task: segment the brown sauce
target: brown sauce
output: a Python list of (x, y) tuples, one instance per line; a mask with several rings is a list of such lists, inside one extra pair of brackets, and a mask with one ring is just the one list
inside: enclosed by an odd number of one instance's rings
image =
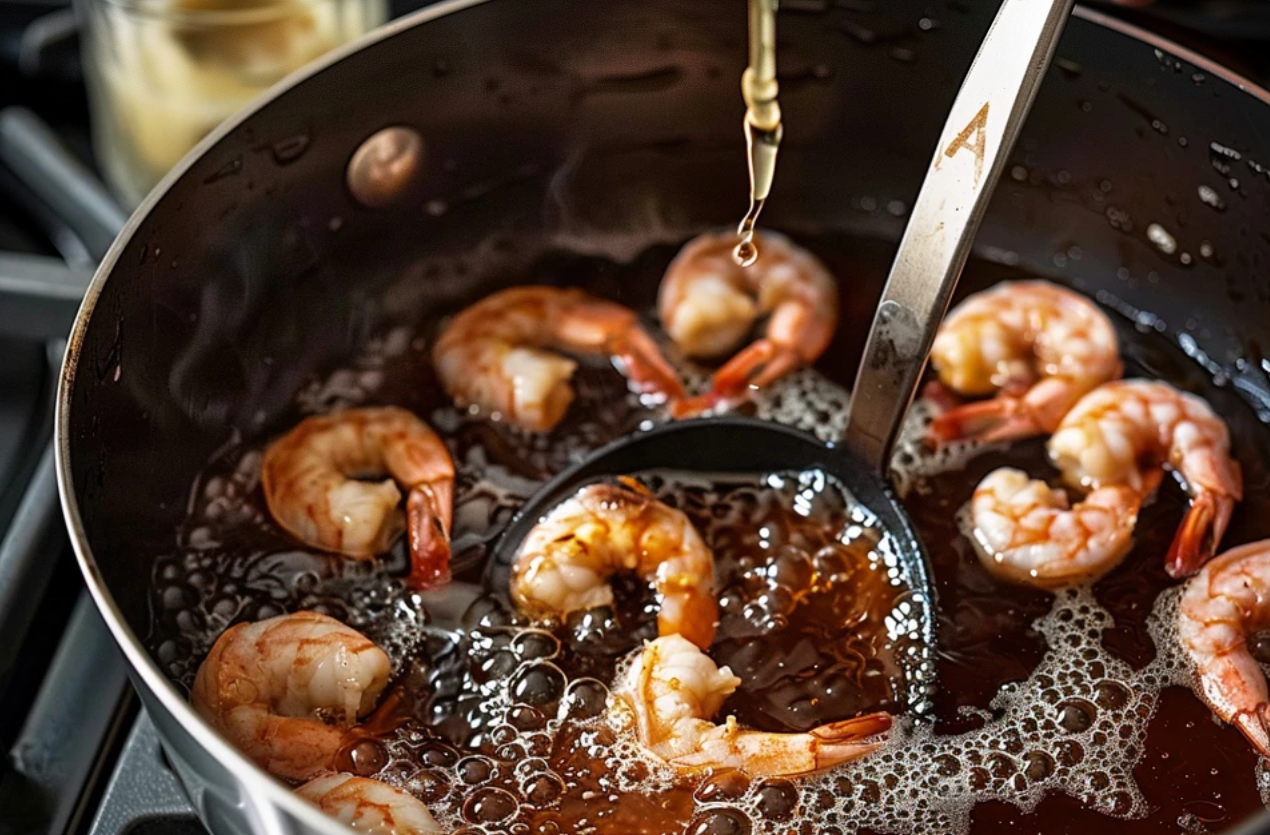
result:
[[(851, 810), (890, 801), (884, 773), (847, 769), (814, 781), (752, 781), (734, 772), (667, 779), (627, 749), (603, 719), (605, 687), (621, 657), (656, 632), (647, 589), (630, 579), (617, 582), (617, 606), (573, 616), (548, 632), (531, 630), (505, 603), (505, 590), (482, 588), (490, 544), (536, 483), (650, 417), (610, 369), (593, 364), (578, 375), (579, 398), (562, 427), (543, 437), (457, 415), (448, 408), (428, 367), (426, 348), (436, 320), (368, 364), (382, 376), (365, 401), (406, 406), (431, 421), (448, 441), (460, 470), (456, 494), (456, 582), (447, 599), (409, 594), (397, 581), (407, 566), (402, 547), (381, 562), (356, 562), (301, 551), (267, 518), (255, 473), (263, 437), (230, 446), (209, 465), (192, 491), (190, 521), (153, 573), (151, 649), (173, 679), (187, 687), (213, 639), (231, 623), (313, 608), (349, 622), (388, 649), (396, 663), (392, 704), (376, 714), (373, 732), (345, 752), (346, 768), (411, 789), (446, 823), (514, 833), (826, 833), (858, 829)], [(711, 657), (732, 667), (745, 683), (724, 707), (747, 725), (771, 731), (794, 731), (868, 710), (910, 708), (904, 671), (879, 624), (904, 591), (887, 584), (861, 544), (843, 540), (843, 519), (831, 506), (804, 518), (753, 485), (677, 486), (660, 473), (649, 479), (655, 490), (683, 504), (716, 552), (722, 623)], [(1047, 638), (1033, 625), (1050, 613), (1054, 595), (1006, 584), (985, 572), (954, 521), (979, 478), (1003, 463), (1052, 477), (1042, 442), (1030, 441), (973, 458), (963, 470), (935, 475), (905, 501), (932, 561), (938, 605), (937, 687), (931, 711), (936, 735), (968, 734), (1004, 715), (995, 699), (1003, 685), (1028, 679), (1046, 656)], [(1097, 810), (1097, 779), (1082, 800), (1055, 790), (1027, 812), (999, 799), (977, 802), (969, 813), (972, 832), (1115, 833), (1222, 830), (1260, 809), (1254, 753), (1236, 730), (1213, 722), (1209, 712), (1187, 689), (1165, 686), (1154, 706), (1132, 776), (1142, 797), (1131, 820), (1118, 815), (1133, 806), (1114, 797)], [(1270, 433), (1234, 394), (1215, 385), (1163, 337), (1119, 321), (1127, 375), (1157, 377), (1203, 395), (1229, 423), (1247, 490), (1224, 542), (1234, 544), (1270, 536)], [(1148, 622), (1160, 592), (1175, 585), (1163, 571), (1163, 556), (1185, 503), (1179, 488), (1167, 482), (1141, 515), (1134, 551), (1092, 591), (1114, 622), (1101, 635), (1108, 654), (1140, 671), (1156, 657)], [(843, 238), (799, 238), (831, 267), (842, 283), (842, 325), (818, 370), (840, 386), (852, 378), (891, 247), (885, 243)], [(575, 285), (650, 311), (659, 277), (676, 249), (657, 245), (626, 265), (560, 253), (507, 280)], [(1015, 779), (1013, 770), (1059, 768), (1049, 754), (1018, 749), (981, 761), (947, 762), (948, 773)], [(1018, 273), (973, 261), (962, 280), (963, 295)], [(747, 512), (721, 521), (716, 509), (722, 496), (746, 502)], [(1057, 733), (1078, 717), (1060, 700)]]

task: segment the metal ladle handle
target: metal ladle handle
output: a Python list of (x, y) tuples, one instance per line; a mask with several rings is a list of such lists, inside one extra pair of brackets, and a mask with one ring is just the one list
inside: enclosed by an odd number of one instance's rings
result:
[(844, 444), (862, 462), (885, 476), (894, 440), (919, 384), (934, 337), (948, 305), (997, 182), (1051, 60), (1074, 0), (1004, 0), (952, 106), (902, 239), (870, 331), (849, 406)]

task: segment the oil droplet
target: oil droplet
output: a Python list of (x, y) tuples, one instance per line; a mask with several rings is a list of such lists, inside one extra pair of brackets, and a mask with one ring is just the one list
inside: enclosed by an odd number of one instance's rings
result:
[(311, 141), (310, 136), (303, 134), (298, 134), (275, 143), (271, 147), (271, 153), (274, 160), (278, 165), (287, 165), (296, 161), (307, 151)]
[(1177, 248), (1177, 243), (1175, 238), (1163, 227), (1157, 223), (1153, 223), (1148, 226), (1147, 232), (1147, 236), (1150, 241), (1155, 244), (1160, 251), (1167, 255), (1171, 255), (1175, 253)]
[(205, 178), (203, 182), (206, 184), (210, 184), (226, 178), (237, 175), (243, 170), (243, 160), (241, 155), (233, 158), (224, 164), (213, 173)]
[(1200, 185), (1198, 188), (1198, 195), (1201, 201), (1212, 208), (1218, 211), (1224, 211), (1226, 207), (1224, 203), (1216, 191), (1207, 185)]
[(754, 264), (759, 256), (759, 250), (753, 240), (758, 217), (766, 201), (766, 197), (752, 197), (749, 209), (738, 227), (738, 233), (740, 240), (733, 253), (734, 260), (739, 266), (748, 267)]
[(1059, 57), (1054, 60), (1055, 67), (1069, 80), (1074, 80), (1080, 77), (1083, 72), (1083, 67), (1079, 63), (1063, 57)]

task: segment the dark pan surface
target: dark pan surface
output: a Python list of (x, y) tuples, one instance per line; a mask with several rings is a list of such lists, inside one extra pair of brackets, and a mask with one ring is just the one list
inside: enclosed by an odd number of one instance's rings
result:
[[(149, 207), (114, 251), (70, 351), (61, 418), (65, 486), (73, 493), (94, 569), (135, 633), (145, 633), (151, 560), (170, 546), (190, 483), (212, 452), (233, 439), (267, 436), (309, 374), (330, 369), (374, 332), (472, 294), (480, 275), (427, 275), (421, 265), (427, 255), (467, 252), (481, 242), (510, 248), (505, 264), (533, 257), (532, 242), (601, 240), (637, 229), (676, 242), (701, 229), (735, 222), (746, 198), (736, 82), (743, 58), (744, 21), (728, 3), (561, 1), (544, 20), (537, 4), (488, 3), (394, 35), (319, 72), (221, 135)], [(1071, 284), (1171, 340), (1266, 419), (1270, 417), (1270, 369), (1263, 355), (1270, 309), (1265, 218), (1270, 216), (1270, 109), (1259, 95), (1092, 20), (1073, 19), (980, 237), (980, 255)], [(991, 16), (986, 9), (898, 0), (873, 11), (788, 12), (782, 19), (783, 106), (788, 124), (785, 150), (766, 222), (794, 234), (832, 229), (896, 240), (956, 84)], [(361, 208), (342, 185), (345, 162), (363, 138), (391, 123), (417, 126), (428, 144), (426, 177), (412, 201), (384, 211)], [(860, 283), (851, 290), (866, 307), (881, 288)]]

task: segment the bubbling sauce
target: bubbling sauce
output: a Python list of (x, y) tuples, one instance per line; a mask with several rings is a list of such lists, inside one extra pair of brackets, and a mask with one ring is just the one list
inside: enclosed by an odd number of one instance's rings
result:
[[(1175, 648), (1176, 585), (1163, 570), (1163, 556), (1186, 502), (1171, 482), (1141, 513), (1134, 549), (1120, 566), (1091, 587), (1052, 594), (1003, 583), (986, 572), (957, 527), (956, 517), (984, 473), (1005, 464), (1053, 479), (1042, 441), (929, 453), (919, 442), (924, 414), (915, 409), (895, 459), (895, 480), (930, 556), (937, 596), (938, 645), (923, 647), (906, 624), (911, 592), (888, 565), (876, 531), (834, 484), (816, 471), (725, 478), (670, 472), (637, 474), (664, 500), (686, 511), (715, 552), (721, 623), (711, 656), (741, 676), (742, 686), (721, 710), (760, 730), (785, 733), (879, 708), (903, 715), (888, 746), (868, 757), (807, 778), (753, 780), (737, 772), (679, 774), (642, 752), (631, 728), (609, 709), (609, 687), (629, 652), (655, 634), (655, 609), (647, 587), (631, 578), (616, 578), (616, 604), (548, 623), (529, 624), (489, 580), (490, 546), (516, 509), (543, 481), (603, 443), (663, 420), (602, 363), (584, 364), (576, 379), (579, 396), (560, 428), (538, 436), (449, 407), (427, 362), (438, 319), (384, 334), (344, 367), (306, 385), (275, 432), (310, 413), (383, 402), (416, 410), (444, 436), (457, 463), (454, 583), (442, 591), (414, 594), (400, 583), (408, 562), (401, 543), (382, 560), (361, 562), (303, 551), (271, 522), (259, 490), (259, 461), (266, 438), (233, 438), (196, 479), (174, 550), (154, 563), (150, 648), (173, 680), (187, 687), (216, 636), (233, 623), (309, 608), (343, 619), (385, 648), (393, 660), (394, 682), (382, 705), (342, 753), (340, 767), (407, 789), (426, 803), (441, 823), (461, 833), (691, 833), (1004, 832), (1204, 832), (1227, 828), (1263, 806), (1270, 778), (1238, 731), (1217, 723), (1189, 689), (1189, 670)], [(843, 282), (841, 326), (824, 360), (763, 391), (745, 411), (832, 438), (840, 437), (846, 385), (857, 362), (892, 246), (867, 239), (802, 238)], [(1127, 375), (1159, 378), (1203, 395), (1229, 423), (1248, 491), (1225, 540), (1231, 545), (1270, 535), (1266, 429), (1234, 394), (1216, 386), (1162, 336), (1121, 327)], [(572, 284), (651, 312), (658, 280), (676, 249), (658, 244), (622, 263), (561, 252), (546, 254), (525, 270), (486, 281)], [(1018, 274), (973, 260), (961, 281), (964, 294)], [(709, 373), (667, 350), (691, 385), (700, 388)], [(934, 693), (923, 687), (932, 662), (937, 675)]]

